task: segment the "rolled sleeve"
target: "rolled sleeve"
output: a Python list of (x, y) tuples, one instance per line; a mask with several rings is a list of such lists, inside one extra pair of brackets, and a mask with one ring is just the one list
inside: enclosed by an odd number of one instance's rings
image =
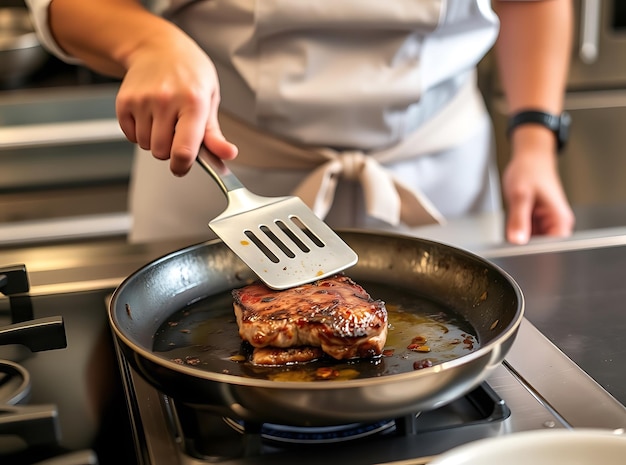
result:
[(67, 63), (72, 64), (82, 64), (82, 61), (65, 53), (55, 40), (49, 25), (49, 6), (52, 0), (24, 0), (31, 13), (31, 16), (39, 39), (44, 48), (57, 57)]

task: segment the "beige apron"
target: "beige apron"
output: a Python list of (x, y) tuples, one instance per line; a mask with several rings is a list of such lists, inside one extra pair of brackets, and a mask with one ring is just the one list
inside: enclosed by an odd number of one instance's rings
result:
[(222, 130), (227, 138), (238, 141), (240, 155), (232, 164), (261, 169), (291, 169), (311, 171), (292, 193), (302, 198), (319, 217), (325, 218), (333, 204), (336, 187), (340, 179), (359, 182), (363, 189), (367, 214), (396, 227), (402, 221), (405, 225), (413, 226), (445, 221), (443, 216), (421, 191), (419, 187), (405, 184), (382, 165), (441, 152), (466, 141), (485, 111), (483, 100), (472, 76), (449, 103), (442, 110), (399, 143), (385, 149), (366, 152), (358, 150), (341, 151), (322, 147), (318, 148), (296, 145), (267, 134), (223, 113), (220, 118)]

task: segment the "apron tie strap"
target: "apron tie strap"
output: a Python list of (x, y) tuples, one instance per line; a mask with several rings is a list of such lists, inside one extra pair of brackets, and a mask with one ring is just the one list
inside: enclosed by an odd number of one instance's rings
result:
[(293, 194), (299, 197), (322, 219), (327, 215), (332, 205), (338, 181), (342, 178), (359, 182), (363, 188), (366, 211), (370, 216), (395, 226), (402, 222), (410, 226), (437, 222), (441, 223), (446, 222), (444, 218), (420, 191), (408, 187), (396, 179), (394, 175), (374, 159), (358, 151), (337, 152), (330, 149), (319, 149), (319, 153), (329, 160), (315, 169), (298, 185)]
[(309, 172), (292, 194), (298, 196), (322, 219), (326, 217), (332, 205), (338, 181), (342, 178), (359, 182), (363, 189), (367, 214), (396, 227), (402, 222), (409, 226), (446, 222), (443, 216), (417, 186), (408, 186), (395, 177), (391, 171), (385, 168), (385, 164), (437, 153), (457, 145), (469, 137), (475, 124), (486, 111), (482, 97), (475, 83), (475, 75), (472, 74), (454, 97), (434, 116), (397, 144), (388, 148), (365, 153), (358, 150), (338, 151), (325, 147), (316, 147), (293, 143), (271, 135), (224, 112), (220, 112), (220, 126), (227, 139), (235, 140), (241, 151), (233, 163), (263, 169), (291, 169)]

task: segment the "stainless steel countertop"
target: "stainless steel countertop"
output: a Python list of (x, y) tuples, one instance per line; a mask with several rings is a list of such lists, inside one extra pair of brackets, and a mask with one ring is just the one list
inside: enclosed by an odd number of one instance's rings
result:
[[(87, 289), (117, 286), (125, 277), (154, 259), (179, 249), (202, 242), (211, 237), (207, 230), (207, 237), (195, 237), (141, 244), (130, 244), (118, 228), (111, 227), (116, 233), (102, 237), (95, 233), (77, 237), (70, 235), (60, 234), (51, 241), (45, 241), (41, 232), (36, 241), (20, 245), (13, 242), (0, 247), (0, 265), (26, 264), (31, 281), (31, 293), (38, 294), (66, 292), (74, 288)], [(513, 245), (503, 242), (500, 231), (501, 219), (496, 216), (485, 216), (459, 221), (452, 227), (429, 227), (395, 231), (401, 234), (439, 241), (472, 252), (504, 266), (515, 266), (518, 260), (513, 258), (592, 249), (601, 249), (626, 245), (626, 226), (580, 231), (567, 238), (534, 238), (526, 245)], [(534, 292), (534, 283), (528, 282), (526, 292)]]
[(626, 287), (624, 283), (624, 272), (626, 268), (626, 243), (622, 235), (621, 240), (602, 247), (503, 257), (492, 260), (511, 275), (520, 284), (526, 299), (526, 318), (586, 372), (622, 403), (626, 406), (626, 347), (624, 343), (626, 336)]

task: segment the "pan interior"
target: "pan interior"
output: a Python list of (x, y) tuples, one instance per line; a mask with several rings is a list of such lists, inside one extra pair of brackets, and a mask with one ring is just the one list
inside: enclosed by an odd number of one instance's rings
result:
[[(304, 381), (361, 379), (409, 372), (461, 357), (478, 349), (480, 345), (478, 332), (464, 316), (450, 308), (416, 293), (375, 282), (359, 281), (373, 298), (384, 300), (389, 316), (389, 331), (384, 355), (376, 358), (347, 361), (338, 361), (328, 358), (309, 363), (278, 367), (264, 367), (252, 364), (248, 361), (252, 348), (240, 339), (233, 309), (233, 301), (230, 292), (223, 292), (193, 303), (172, 314), (159, 328), (154, 336), (153, 351), (167, 359), (202, 370), (214, 373), (224, 373), (251, 378), (279, 381)], [(427, 352), (408, 348), (417, 338), (419, 346), (429, 348)]]

